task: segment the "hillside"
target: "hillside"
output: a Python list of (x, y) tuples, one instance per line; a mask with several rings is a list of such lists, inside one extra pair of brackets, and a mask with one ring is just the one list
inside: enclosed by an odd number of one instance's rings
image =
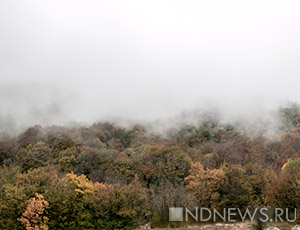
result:
[[(0, 141), (0, 229), (22, 229), (36, 226), (40, 229), (131, 229), (150, 223), (152, 227), (176, 226), (176, 222), (168, 222), (168, 207), (186, 207), (192, 209), (196, 207), (214, 208), (218, 210), (232, 207), (244, 210), (248, 207), (263, 207), (300, 208), (300, 108), (296, 105), (278, 109), (278, 129), (273, 136), (267, 136), (263, 130), (259, 130), (255, 133), (249, 132), (239, 125), (226, 123), (207, 117), (197, 124), (184, 124), (174, 127), (164, 134), (149, 129), (140, 124), (124, 127), (108, 122), (100, 122), (88, 126), (66, 127), (56, 126), (48, 127), (34, 126), (17, 135), (1, 134)], [(296, 220), (299, 221), (299, 212)]]

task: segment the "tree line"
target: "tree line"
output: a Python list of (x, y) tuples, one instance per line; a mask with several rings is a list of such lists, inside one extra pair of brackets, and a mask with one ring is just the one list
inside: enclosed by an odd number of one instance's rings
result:
[(220, 209), (232, 207), (243, 209), (264, 206), (290, 208), (300, 208), (300, 108), (297, 104), (282, 108), (278, 111), (280, 125), (276, 135), (269, 137), (258, 132), (254, 135), (250, 135), (237, 125), (227, 124), (212, 118), (208, 118), (196, 125), (187, 124), (171, 129), (166, 136), (154, 132), (139, 124), (125, 128), (109, 122), (99, 122), (89, 126), (71, 127), (62, 127), (58, 126), (48, 127), (34, 126), (17, 135), (0, 134), (0, 229), (25, 229), (30, 230), (45, 229), (132, 229), (149, 222), (154, 227), (168, 226), (168, 207), (203, 207)]

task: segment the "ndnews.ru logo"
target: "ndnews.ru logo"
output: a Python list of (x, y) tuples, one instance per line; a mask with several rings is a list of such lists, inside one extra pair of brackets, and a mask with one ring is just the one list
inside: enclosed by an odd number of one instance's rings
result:
[(290, 209), (274, 208), (270, 209), (266, 208), (250, 208), (242, 211), (238, 208), (224, 208), (221, 212), (215, 209), (201, 208), (197, 208), (193, 211), (191, 211), (187, 208), (179, 207), (173, 207), (169, 209), (169, 221), (174, 222), (191, 221), (189, 220), (200, 222), (217, 222), (221, 221), (226, 222), (235, 222), (248, 220), (252, 221), (258, 219), (262, 222), (285, 222), (283, 221), (291, 222), (295, 222), (297, 217), (297, 209)]

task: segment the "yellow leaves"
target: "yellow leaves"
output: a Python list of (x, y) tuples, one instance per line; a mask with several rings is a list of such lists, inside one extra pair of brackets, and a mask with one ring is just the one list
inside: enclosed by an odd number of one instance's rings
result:
[(77, 187), (73, 190), (76, 192), (81, 194), (92, 193), (93, 193), (94, 187), (92, 183), (87, 179), (85, 175), (76, 176), (73, 172), (71, 173), (66, 174), (66, 177), (67, 181), (74, 183), (74, 185)]
[(69, 156), (65, 156), (60, 159), (59, 160), (59, 164), (64, 165), (71, 165), (74, 161), (75, 163), (75, 156), (73, 155)]

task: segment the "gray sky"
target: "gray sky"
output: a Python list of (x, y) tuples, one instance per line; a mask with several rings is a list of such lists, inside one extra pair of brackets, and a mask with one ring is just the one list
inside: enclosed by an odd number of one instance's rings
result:
[(0, 116), (6, 118), (10, 116), (23, 120), (42, 121), (54, 119), (56, 113), (67, 119), (90, 121), (112, 116), (134, 119), (153, 119), (171, 116), (185, 110), (190, 110), (213, 104), (230, 111), (248, 111), (256, 107), (260, 108), (271, 107), (284, 100), (300, 100), (300, 13), (300, 1), (276, 0), (267, 1), (215, 0), (199, 1), (153, 0), (149, 1), (135, 0), (121, 1), (109, 0), (0, 0)]

